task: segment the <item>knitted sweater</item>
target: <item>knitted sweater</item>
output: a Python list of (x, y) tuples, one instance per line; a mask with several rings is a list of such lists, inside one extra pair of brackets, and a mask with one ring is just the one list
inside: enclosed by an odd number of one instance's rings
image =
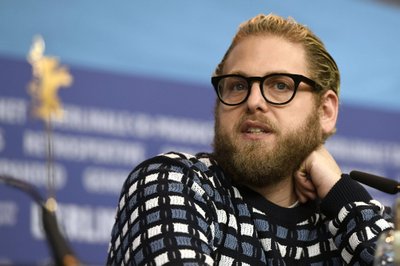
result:
[(123, 185), (109, 247), (107, 265), (301, 265), (372, 265), (376, 238), (383, 230), (391, 228), (392, 224), (386, 221), (389, 217), (384, 208), (378, 201), (373, 200), (364, 188), (345, 174), (321, 202), (313, 201), (290, 208), (280, 207), (270, 202), (257, 193), (243, 187), (234, 186), (214, 160), (207, 154), (192, 155), (175, 153), (170, 153), (155, 157), (144, 162), (133, 170)]

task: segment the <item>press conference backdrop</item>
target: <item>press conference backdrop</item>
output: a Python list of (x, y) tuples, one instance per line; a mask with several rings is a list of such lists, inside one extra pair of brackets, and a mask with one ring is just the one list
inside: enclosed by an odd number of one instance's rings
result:
[[(30, 111), (32, 100), (26, 89), (32, 78), (32, 67), (26, 60), (34, 35), (41, 34), (46, 44), (45, 55), (56, 56), (61, 64), (68, 67), (73, 80), (72, 86), (57, 91), (65, 111), (64, 120), (53, 122), (54, 174), (60, 226), (81, 261), (90, 265), (101, 265), (105, 263), (110, 232), (122, 183), (134, 166), (148, 157), (170, 150), (189, 152), (210, 151), (213, 134), (213, 106), (216, 98), (209, 82), (210, 76), (226, 49), (239, 23), (259, 13), (276, 13), (283, 16), (293, 16), (298, 21), (311, 27), (324, 41), (335, 58), (342, 72), (342, 95), (337, 134), (326, 143), (345, 173), (355, 169), (399, 179), (400, 175), (400, 77), (400, 55), (399, 46), (400, 10), (399, 6), (372, 1), (279, 1), (197, 1), (136, 1), (124, 1), (112, 4), (89, 1), (73, 3), (46, 1), (0, 1), (0, 174), (10, 175), (33, 184), (45, 197), (47, 182), (47, 137), (43, 121), (32, 116)], [(36, 205), (24, 193), (0, 184), (0, 264), (46, 264), (51, 256), (46, 245)], [(395, 197), (368, 188), (371, 193), (386, 204), (391, 205)]]

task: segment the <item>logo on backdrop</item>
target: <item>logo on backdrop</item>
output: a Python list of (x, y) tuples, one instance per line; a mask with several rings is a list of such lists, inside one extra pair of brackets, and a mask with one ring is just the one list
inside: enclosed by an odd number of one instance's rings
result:
[(32, 97), (33, 103), (32, 109), (33, 115), (47, 122), (52, 118), (62, 118), (63, 112), (59, 98), (57, 94), (60, 87), (69, 87), (72, 83), (73, 79), (65, 66), (61, 66), (57, 58), (53, 57), (44, 56), (45, 44), (41, 36), (35, 36), (30, 52), (27, 57), (28, 61), (32, 66), (33, 74), (33, 79), (28, 86), (28, 91)]

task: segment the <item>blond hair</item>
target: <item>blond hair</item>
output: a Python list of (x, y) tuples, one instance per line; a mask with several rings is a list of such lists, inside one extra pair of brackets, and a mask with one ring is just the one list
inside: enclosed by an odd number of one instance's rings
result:
[(340, 81), (340, 74), (337, 65), (334, 60), (328, 52), (320, 39), (307, 27), (298, 23), (292, 18), (288, 18), (286, 19), (273, 14), (266, 15), (260, 14), (241, 24), (230, 46), (226, 52), (222, 60), (218, 65), (215, 71), (215, 75), (219, 75), (223, 74), (224, 65), (227, 58), (234, 47), (243, 39), (250, 36), (260, 36), (271, 35), (283, 38), (291, 42), (301, 44), (305, 49), (307, 64), (309, 68), (310, 78), (317, 82), (323, 89), (321, 94), (328, 90), (333, 90), (339, 97)]

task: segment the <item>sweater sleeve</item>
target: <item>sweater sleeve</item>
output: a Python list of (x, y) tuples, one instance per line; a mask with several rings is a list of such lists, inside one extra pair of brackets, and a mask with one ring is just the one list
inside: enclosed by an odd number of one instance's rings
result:
[(202, 171), (195, 171), (188, 165), (189, 159), (184, 163), (180, 160), (170, 158), (166, 156), (159, 156), (140, 165), (131, 173), (124, 184), (120, 198), (108, 253), (107, 265), (181, 265), (185, 264), (196, 265), (213, 265), (213, 260), (211, 256), (213, 251), (214, 227), (213, 221), (215, 213), (212, 202), (199, 183), (202, 177)]
[(390, 220), (389, 210), (383, 206), (380, 202), (373, 200), (365, 188), (355, 181), (351, 179), (348, 175), (343, 175), (342, 177), (323, 200), (321, 204), (321, 212), (326, 215), (329, 220), (329, 230), (332, 234), (336, 245), (339, 250), (343, 260), (347, 264), (372, 265), (374, 257), (376, 241), (379, 235), (384, 231), (394, 227)]

